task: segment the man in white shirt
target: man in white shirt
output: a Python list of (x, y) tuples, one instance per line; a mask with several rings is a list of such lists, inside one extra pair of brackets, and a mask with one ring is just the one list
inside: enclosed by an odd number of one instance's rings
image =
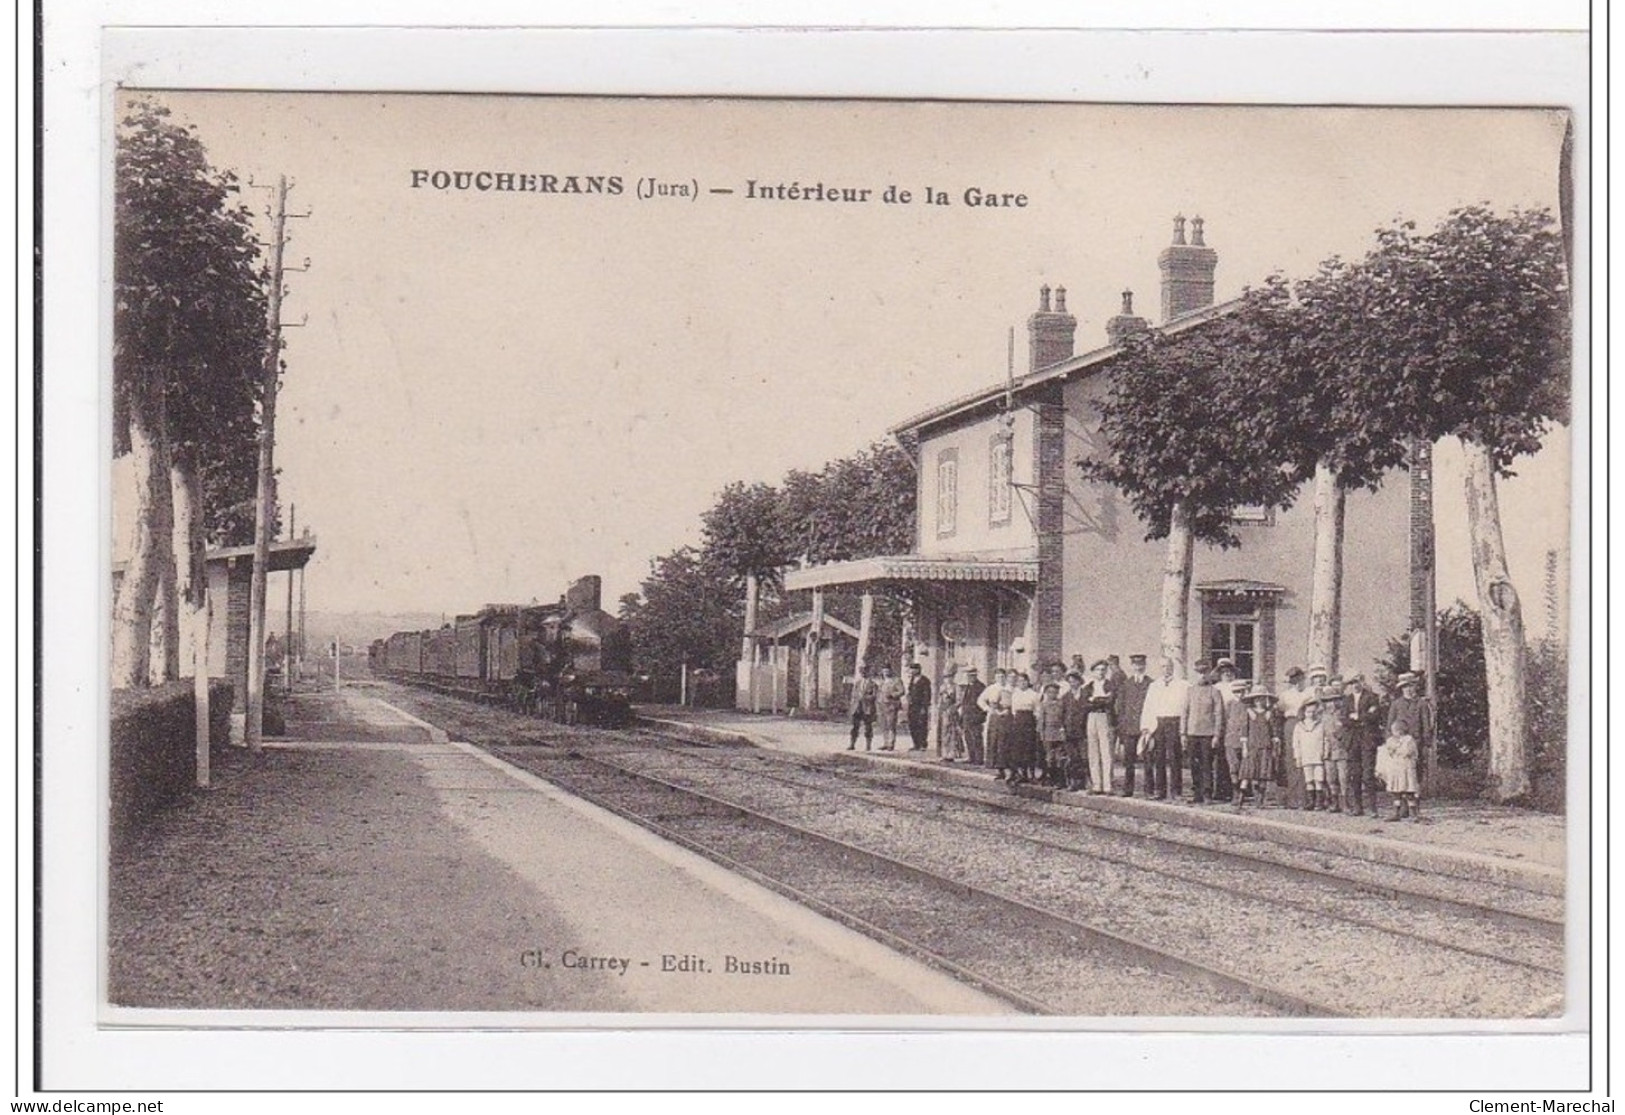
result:
[(1184, 734), (1187, 709), (1188, 683), (1178, 675), (1178, 665), (1172, 658), (1164, 658), (1160, 677), (1152, 682), (1147, 691), (1141, 719), (1143, 748), (1148, 747), (1146, 788), (1148, 797), (1178, 800), (1183, 794), (1183, 772), (1182, 739)]

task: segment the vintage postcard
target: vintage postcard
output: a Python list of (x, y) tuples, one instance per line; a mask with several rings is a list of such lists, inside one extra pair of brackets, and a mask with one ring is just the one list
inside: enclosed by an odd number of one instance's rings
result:
[(1570, 921), (1569, 727), (1575, 123), (1566, 108), (1364, 108), (216, 91), (118, 88), (111, 104), (111, 729), (103, 1011), (112, 1023), (446, 1016), (470, 1025), (684, 1024), (1267, 1028), (1374, 1024), (1539, 1030), (1572, 1021), (1587, 939)]

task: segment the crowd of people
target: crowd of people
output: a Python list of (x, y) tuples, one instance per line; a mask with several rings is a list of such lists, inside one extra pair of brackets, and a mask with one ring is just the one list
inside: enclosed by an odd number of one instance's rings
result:
[(997, 779), (1011, 784), (1034, 783), (1088, 794), (1136, 796), (1173, 801), (1185, 801), (1188, 773), (1191, 804), (1227, 802), (1237, 809), (1273, 806), (1379, 817), (1379, 787), (1389, 795), (1390, 821), (1419, 818), (1419, 763), (1432, 732), (1431, 710), (1413, 673), (1396, 678), (1397, 696), (1385, 704), (1360, 674), (1344, 679), (1317, 665), (1289, 670), (1281, 693), (1241, 680), (1232, 660), (1198, 661), (1187, 679), (1174, 659), (1163, 659), (1158, 677), (1146, 673), (1146, 655), (1134, 654), (1126, 672), (1115, 655), (1085, 666), (1080, 658), (1041, 669), (1036, 678), (1024, 671), (1000, 669), (985, 683), (974, 666), (953, 672), (936, 702), (918, 664), (910, 664), (906, 680), (883, 668), (878, 679), (861, 672), (853, 686), (850, 750), (861, 738), (872, 748), (877, 719), (881, 727), (881, 749), (895, 749), (899, 723), (907, 724), (912, 750), (925, 751), (934, 712), (942, 759), (993, 768)]

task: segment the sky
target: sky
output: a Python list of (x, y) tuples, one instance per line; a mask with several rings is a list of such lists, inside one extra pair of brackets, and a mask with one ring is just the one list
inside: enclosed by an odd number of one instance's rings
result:
[[(466, 612), (486, 603), (554, 599), (575, 576), (601, 573), (607, 604), (638, 587), (653, 557), (699, 540), (699, 516), (731, 481), (769, 481), (859, 450), (911, 415), (1004, 378), (1008, 329), (1017, 328), (1017, 373), (1026, 371), (1025, 324), (1043, 283), (1066, 286), (1080, 352), (1098, 346), (1126, 288), (1145, 317), (1158, 314), (1158, 265), (1176, 214), (1204, 217), (1221, 301), (1275, 271), (1303, 276), (1327, 256), (1363, 254), (1376, 227), (1406, 217), (1427, 228), (1458, 204), (1555, 208), (1562, 115), (1538, 110), (1393, 110), (170, 92), (151, 94), (196, 128), (213, 162), (259, 184), (292, 179), (289, 262), (311, 268), (288, 276), (285, 384), (277, 408), (282, 500), (320, 539), (305, 581), (311, 610)], [(1569, 435), (1560, 430), (1500, 493), (1512, 573), (1535, 628), (1547, 550), (1568, 551)], [(1458, 455), (1446, 448), (1436, 461), (1441, 603), (1473, 595)], [(620, 177), (619, 195), (434, 189), (434, 171)], [(866, 202), (748, 197), (795, 184), (872, 190)], [(967, 188), (1024, 202), (998, 207), (966, 205)], [(883, 200), (888, 185), (910, 192), (909, 202)], [(651, 179), (672, 189), (640, 197)]]

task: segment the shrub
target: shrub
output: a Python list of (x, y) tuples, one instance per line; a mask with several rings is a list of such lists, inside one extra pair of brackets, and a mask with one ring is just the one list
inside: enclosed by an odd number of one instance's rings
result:
[[(1439, 615), (1439, 667), (1436, 720), (1440, 767), (1431, 792), (1442, 797), (1479, 796), (1487, 783), (1488, 707), (1481, 619), (1478, 612), (1461, 601)], [(1528, 647), (1525, 698), (1533, 791), (1531, 806), (1555, 813), (1563, 809), (1566, 769), (1567, 736), (1568, 665), (1566, 648), (1554, 639), (1544, 639)], [(1389, 699), (1396, 693), (1394, 678), (1409, 669), (1409, 636), (1390, 638), (1387, 653), (1379, 662), (1379, 680)]]
[[(1486, 753), (1488, 737), (1488, 702), (1481, 618), (1477, 612), (1461, 601), (1439, 614), (1439, 668), (1436, 688), (1437, 702), (1435, 722), (1440, 766), (1466, 767)], [(1398, 693), (1393, 679), (1409, 670), (1409, 634), (1389, 639), (1387, 654), (1379, 662), (1379, 681), (1389, 700)]]
[[(152, 814), (175, 800), (194, 785), (197, 773), (192, 680), (188, 679), (148, 689), (114, 691), (112, 698), (110, 772), (110, 818), (114, 844), (134, 832)], [(219, 680), (210, 682), (210, 745), (221, 746), (228, 740), (233, 691), (230, 682)]]

